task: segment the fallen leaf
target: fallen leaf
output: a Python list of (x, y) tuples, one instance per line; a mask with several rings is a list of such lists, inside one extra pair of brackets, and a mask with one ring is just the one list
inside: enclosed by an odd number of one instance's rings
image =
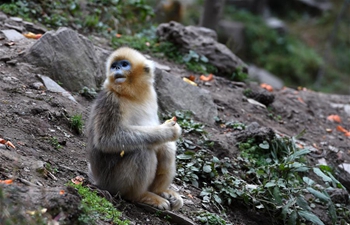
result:
[(0, 180), (0, 184), (12, 184), (13, 183), (13, 179), (9, 179), (5, 180)]
[(118, 38), (119, 38), (123, 35), (117, 33), (115, 36)]
[(348, 131), (344, 128), (342, 126), (338, 125), (336, 129), (341, 132), (345, 133), (350, 132)]
[(42, 37), (42, 34), (35, 34), (31, 32), (27, 32), (29, 33), (24, 33), (23, 35), (28, 38), (34, 39), (38, 39)]
[(195, 81), (195, 78), (197, 78), (193, 75), (191, 75), (187, 78), (190, 79), (188, 80)]
[(302, 98), (300, 97), (296, 98), (298, 99), (298, 101), (306, 105), (306, 104)]
[(59, 194), (61, 195), (65, 194), (65, 191), (64, 190), (60, 190)]
[(195, 198), (190, 194), (188, 194), (188, 197), (192, 199)]
[(183, 77), (183, 81), (185, 81), (185, 82), (190, 84), (194, 86), (197, 86), (197, 83), (194, 82), (185, 77)]
[(339, 115), (337, 115), (331, 114), (333, 115), (329, 115), (327, 118), (327, 120), (334, 122), (341, 123), (342, 120), (341, 119)]
[(73, 183), (78, 185), (83, 183), (84, 178), (80, 176), (76, 176), (76, 177), (71, 179), (71, 180)]
[(328, 128), (327, 127), (326, 132), (331, 133), (332, 131), (332, 129)]
[(213, 80), (214, 77), (213, 74), (209, 74), (208, 76), (202, 75), (200, 76), (200, 80), (205, 81), (209, 81)]
[(272, 86), (265, 83), (261, 83), (263, 84), (260, 84), (260, 88), (261, 87), (265, 89), (270, 92), (273, 92), (273, 87)]
[(350, 137), (350, 132), (349, 131), (345, 133), (345, 135), (346, 137)]

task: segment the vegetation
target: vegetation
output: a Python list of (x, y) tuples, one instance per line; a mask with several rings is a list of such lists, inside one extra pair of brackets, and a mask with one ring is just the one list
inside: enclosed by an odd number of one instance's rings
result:
[(82, 134), (83, 128), (83, 124), (82, 115), (80, 114), (75, 114), (77, 115), (73, 115), (70, 119), (70, 123), (71, 123), (70, 125), (72, 130), (76, 132), (78, 134)]
[(11, 0), (11, 3), (5, 3), (0, 6), (0, 10), (12, 16), (19, 16), (27, 20), (35, 20), (51, 28), (57, 28), (61, 26), (69, 26), (81, 31), (82, 32), (98, 32), (103, 34), (107, 34), (114, 29), (118, 32), (132, 33), (132, 30), (137, 30), (149, 19), (153, 16), (153, 9), (146, 4), (144, 0), (127, 0), (123, 1), (115, 0), (106, 0), (102, 1), (98, 0), (57, 0), (52, 2), (48, 1), (35, 1), (21, 0), (19, 1)]
[(123, 225), (128, 225), (129, 221), (126, 220), (124, 221), (120, 219), (121, 215), (121, 212), (117, 211), (111, 202), (102, 197), (98, 196), (96, 192), (92, 191), (87, 187), (77, 184), (69, 183), (70, 186), (74, 187), (82, 198), (81, 203), (80, 209), (82, 212), (79, 218), (80, 224), (95, 224), (97, 220), (100, 220), (114, 224)]
[(241, 10), (237, 10), (232, 7), (225, 7), (226, 11), (225, 16), (231, 19), (245, 23), (246, 28), (245, 33), (247, 46), (246, 46), (244, 58), (269, 71), (278, 76), (282, 77), (287, 84), (297, 86), (295, 85), (309, 84), (313, 82), (321, 65), (323, 62), (322, 58), (311, 48), (302, 43), (301, 41), (291, 35), (285, 34), (280, 34), (276, 31), (268, 28), (262, 18), (254, 15), (246, 11)]
[[(308, 221), (320, 225), (324, 224), (313, 211), (318, 208), (326, 208), (332, 224), (344, 223), (350, 219), (347, 207), (343, 203), (332, 202), (329, 193), (338, 189), (345, 189), (341, 183), (335, 178), (330, 167), (326, 166), (313, 166), (308, 163), (306, 156), (310, 151), (296, 146), (295, 138), (281, 137), (277, 136), (271, 140), (265, 140), (259, 143), (254, 139), (250, 139), (243, 143), (239, 143), (238, 148), (241, 152), (239, 157), (232, 159), (227, 157), (220, 159), (212, 154), (210, 141), (202, 132), (198, 133), (203, 138), (197, 139), (197, 143), (186, 139), (186, 135), (178, 144), (179, 148), (177, 177), (176, 181), (185, 186), (192, 185), (201, 189), (202, 205), (213, 205), (220, 212), (225, 211), (226, 207), (237, 200), (251, 208), (269, 215), (273, 221), (277, 223), (300, 224)], [(227, 126), (239, 131), (246, 127), (238, 122), (226, 122)], [(210, 220), (214, 220), (216, 216), (211, 216)], [(205, 221), (205, 217), (201, 220)]]

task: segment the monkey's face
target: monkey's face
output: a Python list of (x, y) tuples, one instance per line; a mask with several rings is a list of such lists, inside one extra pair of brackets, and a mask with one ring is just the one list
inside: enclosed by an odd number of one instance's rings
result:
[(130, 94), (134, 93), (138, 89), (142, 90), (153, 85), (154, 79), (154, 65), (152, 61), (146, 59), (142, 54), (135, 50), (127, 47), (122, 47), (117, 50), (111, 54), (107, 61), (106, 67), (107, 74), (107, 78), (105, 82), (104, 86), (110, 88), (119, 94)]

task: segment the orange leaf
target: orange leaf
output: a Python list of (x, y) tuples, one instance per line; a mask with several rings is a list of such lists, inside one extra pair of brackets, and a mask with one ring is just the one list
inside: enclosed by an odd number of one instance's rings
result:
[(17, 149), (16, 148), (10, 141), (8, 141), (4, 144), (6, 145), (13, 148), (13, 149)]
[(329, 115), (327, 118), (327, 120), (334, 122), (341, 123), (341, 119), (339, 115)]
[(65, 194), (65, 191), (64, 190), (60, 190), (59, 194), (61, 195)]
[(337, 128), (338, 131), (345, 133), (350, 132), (348, 131), (344, 128), (342, 126), (338, 125)]
[(12, 184), (13, 183), (13, 179), (8, 179), (6, 180), (0, 180), (0, 183), (5, 184)]
[(117, 33), (116, 36), (118, 38), (119, 38), (123, 35)]
[(33, 39), (38, 39), (43, 35), (41, 34), (35, 34), (31, 32), (29, 32), (22, 35), (26, 36), (25, 37)]
[(194, 86), (197, 86), (197, 83), (194, 82), (185, 77), (183, 77), (183, 81), (185, 81), (185, 82), (190, 84)]
[(304, 104), (306, 104), (302, 98), (300, 97), (298, 97), (298, 101)]
[(209, 74), (208, 76), (202, 75), (200, 76), (200, 80), (205, 81), (209, 81), (213, 80), (214, 76), (213, 78), (213, 74)]
[(194, 81), (195, 81), (195, 76), (194, 75), (190, 75), (188, 78), (189, 80)]
[(345, 135), (346, 137), (350, 137), (350, 132), (349, 131), (345, 133)]
[(273, 90), (273, 87), (272, 86), (265, 83), (261, 83), (263, 84), (260, 84), (260, 88), (261, 87), (265, 89), (270, 92), (274, 91)]

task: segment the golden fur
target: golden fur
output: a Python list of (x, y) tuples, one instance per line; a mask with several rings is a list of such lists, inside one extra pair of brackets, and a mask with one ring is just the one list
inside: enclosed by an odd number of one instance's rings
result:
[[(181, 129), (177, 123), (173, 121), (160, 124), (158, 114), (157, 96), (153, 86), (154, 80), (154, 65), (152, 61), (148, 60), (139, 52), (131, 48), (123, 47), (112, 53), (106, 62), (106, 78), (103, 87), (91, 110), (88, 126), (88, 142), (87, 149), (89, 157), (89, 171), (92, 182), (102, 189), (107, 190), (113, 194), (119, 194), (128, 200), (145, 203), (161, 209), (178, 209), (182, 207), (183, 201), (179, 194), (168, 189), (175, 175), (175, 161), (176, 145), (174, 141), (178, 139), (181, 133)], [(111, 65), (122, 60), (127, 60), (130, 64), (130, 69), (124, 70), (122, 82), (116, 78), (116, 74)]]

